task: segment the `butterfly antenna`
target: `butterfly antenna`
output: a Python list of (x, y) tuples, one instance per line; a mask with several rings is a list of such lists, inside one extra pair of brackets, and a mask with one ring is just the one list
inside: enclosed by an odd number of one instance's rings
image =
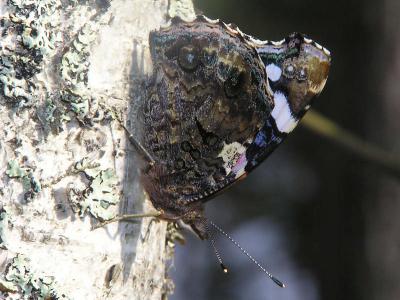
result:
[(206, 226), (207, 230), (210, 235), (209, 240), (214, 250), (214, 252), (221, 267), (224, 273), (228, 273), (228, 268), (224, 265), (221, 257), (217, 248), (216, 249), (214, 234), (209, 228), (206, 223)]
[[(217, 225), (211, 221), (210, 220), (210, 224), (218, 231), (227, 238), (236, 246), (240, 249), (242, 253), (246, 255), (252, 262), (258, 266), (258, 268), (262, 270), (274, 283), (283, 288), (286, 286), (279, 280), (270, 273), (251, 256), (246, 250), (242, 248), (240, 244), (236, 241), (223, 230)], [(216, 252), (218, 258), (218, 252)]]

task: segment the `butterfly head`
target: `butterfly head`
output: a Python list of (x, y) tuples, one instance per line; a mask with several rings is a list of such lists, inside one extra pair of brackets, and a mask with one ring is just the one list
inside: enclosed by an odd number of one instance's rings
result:
[(328, 75), (331, 61), (330, 52), (322, 46), (301, 34), (295, 33), (280, 42), (269, 42), (257, 48), (257, 50), (265, 65), (270, 86), (274, 95), (275, 106), (272, 113), (278, 128), (281, 132), (288, 133), (292, 131), (300, 119), (310, 107), (315, 96), (319, 95), (324, 88)]

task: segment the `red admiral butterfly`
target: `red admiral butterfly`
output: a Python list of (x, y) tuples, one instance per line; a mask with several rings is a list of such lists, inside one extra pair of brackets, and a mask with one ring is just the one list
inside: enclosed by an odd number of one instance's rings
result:
[(300, 34), (293, 34), (280, 42), (262, 42), (242, 33), (238, 28), (219, 21), (212, 21), (202, 16), (190, 23), (174, 17), (170, 27), (150, 32), (150, 47), (154, 68), (150, 91), (144, 106), (144, 147), (155, 161), (154, 165), (143, 174), (143, 183), (155, 208), (162, 211), (161, 217), (170, 220), (181, 220), (190, 225), (201, 239), (207, 238), (206, 223), (202, 205), (220, 191), (243, 177), (268, 156), (295, 127), (300, 119), (309, 108), (313, 97), (321, 92), (327, 79), (330, 63), (330, 56), (327, 50)]
[[(150, 33), (149, 41), (154, 70), (146, 100), (143, 106), (144, 126), (143, 146), (134, 141), (150, 163), (142, 173), (142, 183), (154, 206), (159, 212), (158, 217), (170, 221), (180, 220), (189, 225), (201, 239), (208, 239), (212, 233), (208, 228), (208, 223), (232, 240), (226, 233), (204, 216), (204, 203), (227, 187), (241, 179), (264, 160), (285, 138), (295, 127), (310, 106), (314, 97), (321, 92), (326, 82), (330, 65), (330, 52), (303, 35), (295, 33), (279, 42), (259, 41), (241, 32), (236, 26), (199, 16), (193, 22), (186, 22), (178, 18), (173, 18), (170, 26)], [(263, 268), (244, 250), (238, 247), (279, 285), (284, 286)], [(222, 262), (216, 250), (218, 260)]]

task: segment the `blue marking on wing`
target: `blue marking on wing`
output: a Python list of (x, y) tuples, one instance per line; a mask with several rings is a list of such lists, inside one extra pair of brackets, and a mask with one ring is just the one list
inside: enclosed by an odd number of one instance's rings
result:
[(246, 172), (250, 172), (253, 168), (257, 166), (264, 160), (274, 151), (276, 147), (282, 143), (286, 136), (286, 134), (283, 134), (278, 131), (274, 122), (275, 122), (272, 116), (267, 119), (264, 125), (261, 129), (257, 134), (253, 143), (249, 147), (246, 152), (246, 157), (248, 162), (245, 168)]
[(266, 136), (264, 132), (265, 131), (260, 131), (257, 135), (254, 142), (255, 142), (256, 145), (260, 147), (265, 147), (267, 144), (266, 140)]

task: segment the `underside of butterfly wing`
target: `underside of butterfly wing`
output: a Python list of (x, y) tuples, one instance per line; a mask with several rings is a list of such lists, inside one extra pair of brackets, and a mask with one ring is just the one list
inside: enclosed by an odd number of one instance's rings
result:
[(207, 237), (203, 212), (203, 203), (253, 169), (275, 149), (293, 129), (309, 107), (314, 96), (321, 92), (328, 74), (330, 59), (328, 51), (297, 33), (278, 43), (257, 40), (241, 32), (236, 26), (200, 17), (190, 23), (175, 18), (168, 27), (151, 32), (149, 39), (153, 66), (153, 73), (146, 100), (143, 105), (144, 125), (143, 144), (156, 163), (142, 173), (142, 182), (155, 208), (163, 211), (162, 217), (171, 220), (182, 220), (191, 225), (201, 239)]
[(197, 200), (207, 197), (225, 186), (235, 178), (228, 176), (240, 156), (253, 141), (257, 133), (263, 126), (266, 118), (271, 113), (273, 106), (271, 89), (269, 89), (264, 65), (254, 47), (244, 41), (221, 22), (212, 23), (203, 18), (188, 23), (174, 18), (171, 26), (150, 33), (150, 46), (154, 70), (154, 74), (148, 96), (143, 108), (145, 117), (144, 128), (144, 145), (157, 162), (150, 171), (143, 175), (145, 188), (156, 208), (160, 208), (172, 215), (182, 215)]

